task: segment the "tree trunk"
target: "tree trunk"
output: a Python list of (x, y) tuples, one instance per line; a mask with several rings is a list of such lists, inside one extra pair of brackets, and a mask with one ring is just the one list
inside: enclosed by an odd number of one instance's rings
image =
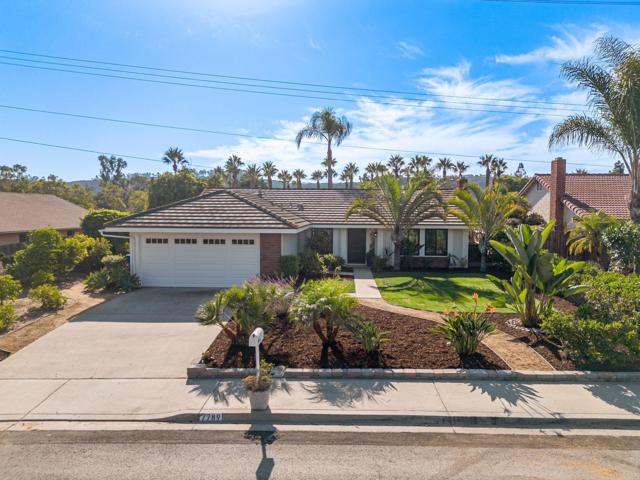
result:
[(523, 326), (529, 328), (538, 327), (538, 319), (535, 310), (535, 287), (529, 285), (525, 303), (525, 312), (523, 322)]
[(399, 271), (401, 266), (401, 247), (400, 242), (394, 242), (394, 253), (393, 266), (394, 270)]
[(331, 142), (329, 139), (328, 143), (327, 158), (327, 171), (328, 185), (328, 189), (332, 189), (333, 188), (333, 184), (332, 155)]
[(635, 223), (640, 223), (640, 168), (636, 168), (636, 171), (632, 173), (631, 177), (632, 181), (632, 186), (630, 194), (629, 203), (630, 219)]
[(484, 237), (480, 240), (479, 248), (481, 260), (480, 261), (480, 272), (485, 273), (486, 273), (487, 269), (487, 243)]
[(489, 167), (486, 168), (485, 177), (485, 188), (490, 186), (491, 178), (491, 172)]

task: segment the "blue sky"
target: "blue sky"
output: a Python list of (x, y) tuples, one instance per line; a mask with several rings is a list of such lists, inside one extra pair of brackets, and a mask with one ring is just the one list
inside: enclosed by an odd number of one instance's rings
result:
[[(612, 159), (576, 149), (549, 152), (545, 146), (550, 128), (575, 106), (527, 103), (540, 101), (584, 104), (585, 96), (559, 78), (560, 63), (590, 54), (594, 38), (607, 32), (633, 42), (640, 40), (640, 7), (579, 6), (486, 2), (478, 0), (385, 1), (203, 0), (83, 2), (79, 1), (0, 1), (3, 28), (0, 32), (0, 49), (227, 75), (353, 87), (428, 93), (421, 101), (406, 101), (399, 95), (385, 99), (351, 96), (349, 102), (287, 97), (148, 83), (19, 67), (0, 63), (0, 104), (5, 105), (290, 139), (313, 110), (330, 104), (354, 123), (353, 135), (335, 153), (340, 165), (352, 160), (363, 167), (370, 161), (385, 161), (389, 151), (352, 148), (348, 145), (439, 153), (475, 156), (490, 152), (508, 158), (513, 170), (522, 158), (529, 173), (548, 171), (547, 161), (560, 154), (568, 158), (570, 170), (583, 165), (610, 165)], [(309, 144), (298, 150), (293, 143), (107, 123), (0, 108), (0, 136), (158, 159), (169, 146), (182, 147), (194, 165), (212, 167), (223, 162), (233, 152), (250, 164), (273, 160), (283, 168), (313, 170), (323, 158), (324, 148)], [(2, 141), (0, 164), (23, 163), (36, 175), (55, 174), (69, 180), (93, 178), (98, 172), (97, 155)], [(521, 105), (543, 105), (542, 115), (470, 112), (468, 108), (491, 110), (500, 102), (482, 98), (525, 100)], [(130, 172), (155, 172), (167, 170), (161, 163), (128, 159)], [(28, 56), (0, 52), (1, 62), (28, 64)], [(480, 172), (473, 158), (449, 156), (475, 165), (470, 172)], [(588, 166), (589, 171), (608, 171), (606, 166)]]

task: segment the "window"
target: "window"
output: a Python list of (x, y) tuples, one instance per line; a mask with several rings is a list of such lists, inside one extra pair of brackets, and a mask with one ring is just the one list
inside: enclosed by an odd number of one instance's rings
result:
[(206, 245), (224, 245), (226, 244), (226, 240), (224, 239), (203, 239), (203, 244)]
[(310, 235), (306, 242), (306, 247), (320, 254), (331, 254), (333, 251), (333, 229), (313, 228), (310, 233)]
[(254, 239), (232, 239), (232, 244), (235, 245), (254, 245), (255, 242)]
[(401, 248), (401, 255), (406, 256), (414, 256), (422, 254), (422, 246), (420, 243), (420, 233), (419, 229), (412, 229), (407, 232), (407, 234), (402, 243)]
[(193, 239), (187, 238), (189, 239), (181, 238), (177, 238), (173, 240), (175, 244), (197, 244), (197, 239)]
[(26, 233), (20, 233), (19, 236), (19, 243), (26, 243), (28, 240), (28, 234)]
[(168, 239), (166, 238), (146, 238), (146, 244), (168, 244)]
[(448, 250), (447, 246), (448, 232), (446, 229), (425, 229), (425, 255), (430, 256), (446, 256)]
[(66, 231), (66, 237), (73, 237), (75, 235), (75, 231), (71, 230), (67, 230), (69, 231)]

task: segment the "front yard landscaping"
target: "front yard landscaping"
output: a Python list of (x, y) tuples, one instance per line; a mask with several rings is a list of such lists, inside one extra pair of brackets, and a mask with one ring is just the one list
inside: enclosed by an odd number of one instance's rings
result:
[[(381, 272), (375, 274), (375, 279), (382, 296), (389, 303), (415, 309), (441, 312), (451, 309), (455, 304), (460, 311), (473, 311), (474, 303), (472, 297), (475, 292), (479, 294), (478, 307), (483, 310), (487, 305), (496, 303), (501, 293), (495, 285), (488, 280), (484, 274), (476, 273), (452, 272)], [(497, 312), (508, 312), (505, 308), (497, 308)]]

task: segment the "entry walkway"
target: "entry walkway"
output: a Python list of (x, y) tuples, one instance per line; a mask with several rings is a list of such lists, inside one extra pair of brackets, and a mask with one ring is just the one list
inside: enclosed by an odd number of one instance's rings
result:
[(370, 269), (366, 267), (354, 267), (354, 278), (356, 297), (360, 299), (383, 299), (376, 284), (372, 273)]

